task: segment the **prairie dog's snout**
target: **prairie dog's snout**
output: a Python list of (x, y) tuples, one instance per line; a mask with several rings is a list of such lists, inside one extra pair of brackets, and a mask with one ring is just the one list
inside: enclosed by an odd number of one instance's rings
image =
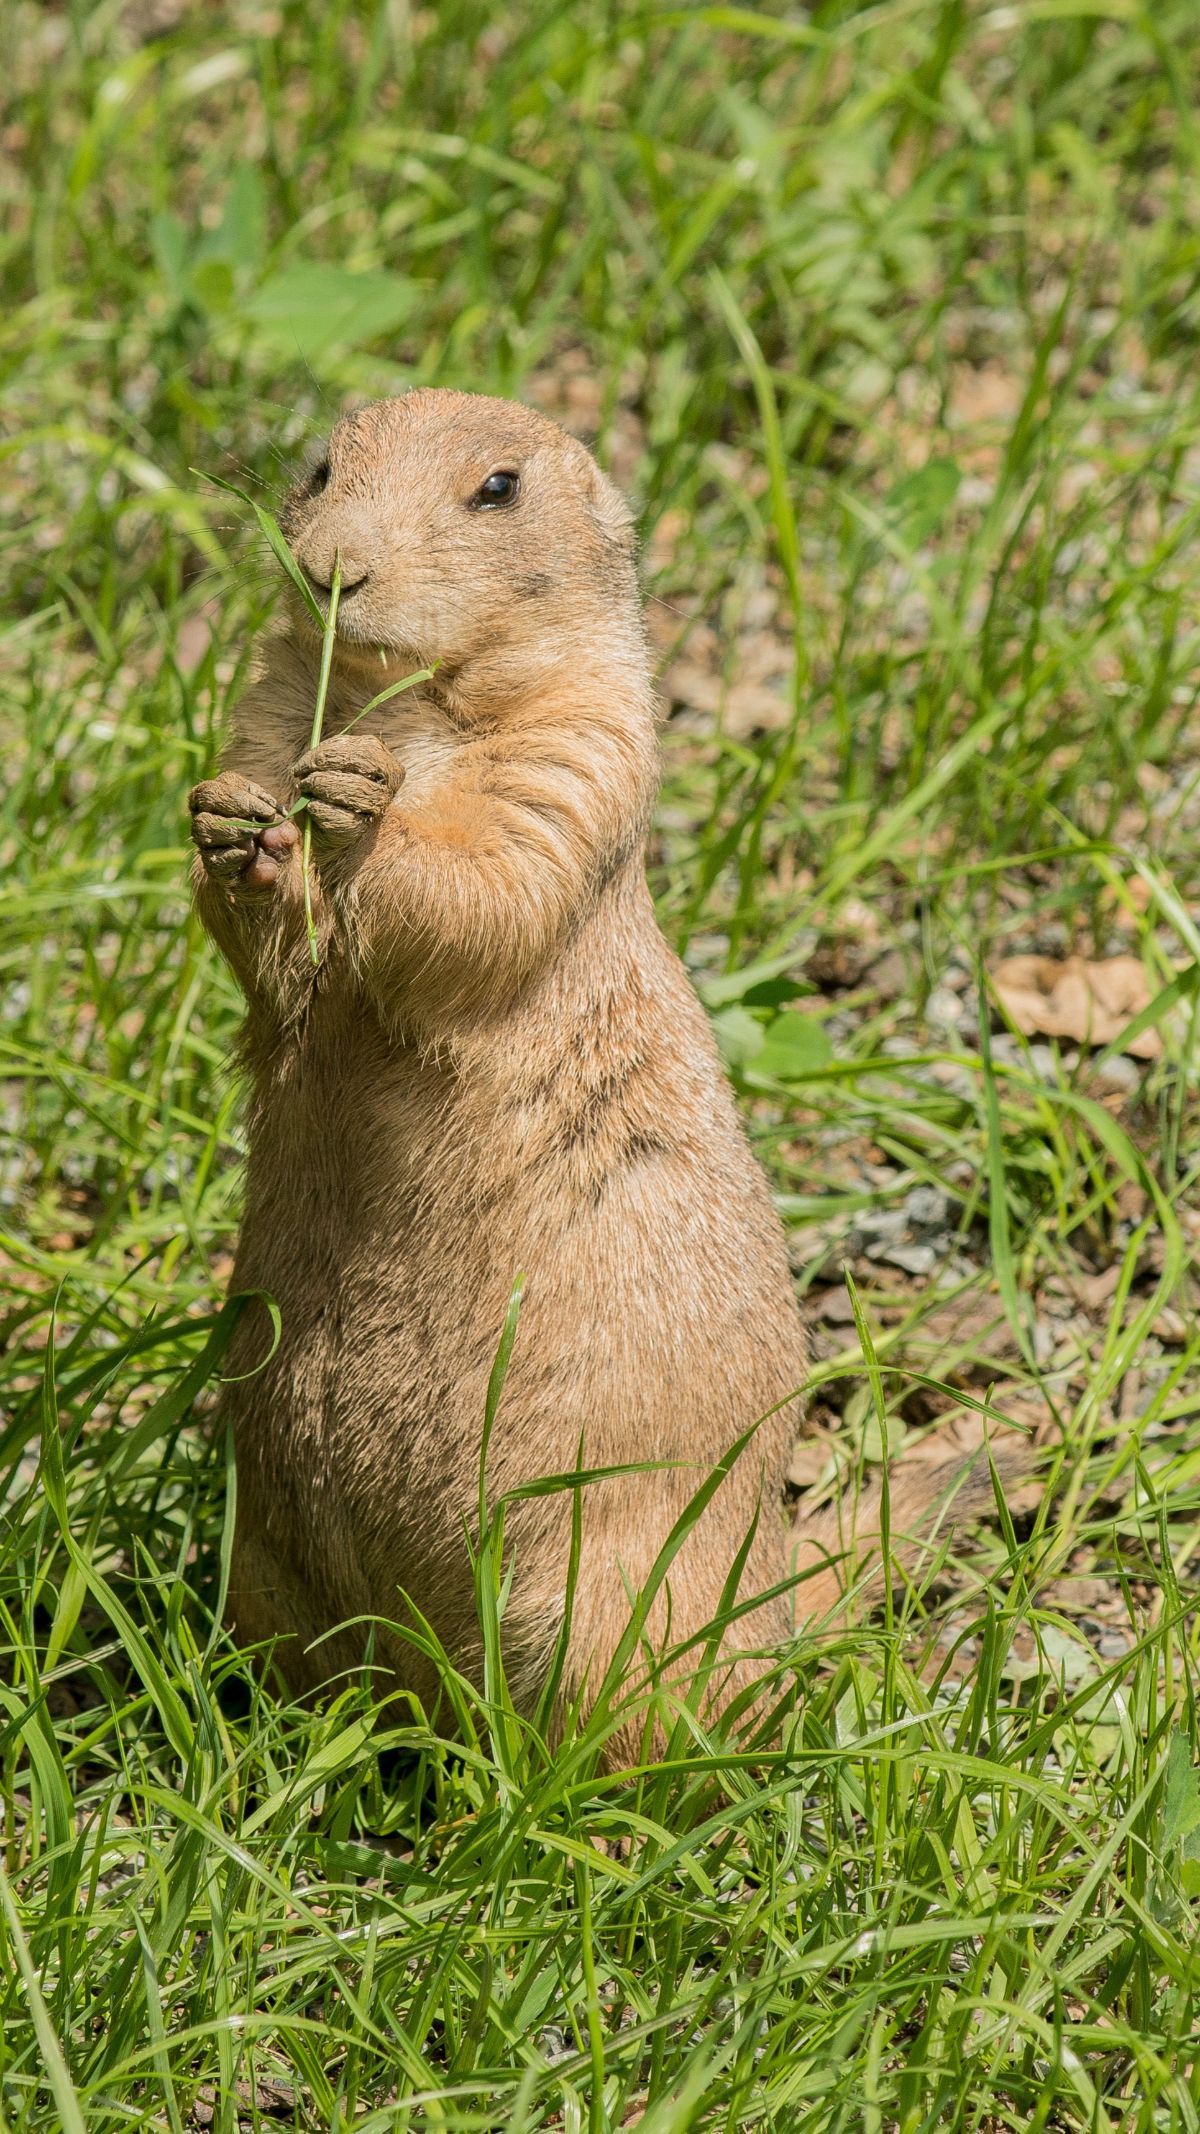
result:
[(351, 423), (339, 424), (324, 453), (291, 493), (284, 512), (296, 558), (309, 581), (322, 596), (330, 592), (336, 565), (340, 560), (342, 601), (361, 591), (369, 579), (383, 545), (380, 505), (362, 468), (356, 483), (350, 470), (355, 456)]

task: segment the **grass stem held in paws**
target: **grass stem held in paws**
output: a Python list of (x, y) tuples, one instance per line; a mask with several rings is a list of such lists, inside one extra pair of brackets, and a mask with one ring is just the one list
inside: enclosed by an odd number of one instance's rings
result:
[[(331, 667), (341, 583), (341, 555), (336, 556), (328, 612), (323, 613), (311, 585), (296, 560), (274, 516), (240, 486), (199, 469), (191, 469), (204, 480), (236, 497), (250, 509), (266, 542), (307, 607), (322, 636), (322, 653), (310, 746), (315, 749), (321, 738)], [(307, 939), (314, 968), (319, 967), (320, 952), (311, 893), (311, 825), (307, 813), (307, 802), (301, 801), (288, 810), (288, 820), (305, 813), (302, 849), (303, 894)], [(346, 726), (346, 732), (388, 700), (434, 677), (436, 662), (392, 683), (372, 697)], [(243, 827), (251, 831), (259, 826), (249, 821)], [(380, 647), (380, 657), (386, 663), (386, 655)]]
[[(332, 661), (342, 577), (340, 550), (335, 555), (327, 612), (323, 619), (322, 651), (310, 744), (310, 749), (316, 749), (321, 738)], [(312, 902), (311, 875), (312, 826), (310, 813), (306, 810), (303, 830), (302, 853), (302, 872), (305, 921), (310, 955), (314, 968), (320, 967), (320, 950)]]

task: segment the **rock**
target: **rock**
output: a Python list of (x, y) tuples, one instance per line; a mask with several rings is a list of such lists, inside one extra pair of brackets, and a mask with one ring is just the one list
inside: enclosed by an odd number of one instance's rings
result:
[(913, 1275), (929, 1275), (934, 1271), (938, 1263), (939, 1256), (933, 1245), (912, 1243), (868, 1248), (867, 1257), (881, 1259)]
[(1132, 1058), (1118, 1054), (1106, 1060), (1098, 1066), (1092, 1079), (1094, 1087), (1103, 1093), (1130, 1095), (1137, 1089), (1141, 1080), (1141, 1075)]
[(950, 1222), (951, 1204), (949, 1196), (940, 1188), (926, 1185), (913, 1188), (906, 1197), (904, 1207), (910, 1228), (919, 1233), (944, 1231)]
[(539, 2032), (536, 2041), (538, 2048), (550, 2065), (573, 2056), (574, 2046), (569, 2043), (563, 2030), (557, 2026), (548, 2025)]
[[(829, 1325), (838, 1326), (851, 1325), (855, 1323), (853, 1304), (848, 1291), (843, 1287), (824, 1289), (816, 1303), (816, 1310), (820, 1318)], [(36, 1473), (37, 1462), (35, 1458), (34, 1469)]]
[(1042, 1042), (1034, 1042), (1028, 1048), (1029, 1064), (1042, 1082), (1052, 1086), (1057, 1084), (1060, 1078), (1059, 1069), (1059, 1062), (1052, 1047)]
[(958, 995), (943, 985), (938, 985), (929, 995), (926, 1004), (926, 1018), (931, 1027), (937, 1029), (954, 1030), (963, 1019), (966, 1011), (964, 1002)]
[(798, 1439), (793, 1449), (786, 1476), (787, 1482), (798, 1490), (811, 1488), (823, 1480), (833, 1465), (828, 1440), (820, 1438)]
[(863, 1242), (863, 1246), (869, 1254), (872, 1246), (888, 1242), (899, 1242), (907, 1233), (909, 1225), (906, 1211), (902, 1208), (867, 1210), (858, 1215), (854, 1227)]

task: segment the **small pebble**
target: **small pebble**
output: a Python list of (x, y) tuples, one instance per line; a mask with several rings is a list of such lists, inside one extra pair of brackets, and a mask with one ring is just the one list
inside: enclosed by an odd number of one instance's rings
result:
[(573, 2056), (574, 2050), (573, 2044), (569, 2043), (563, 2030), (557, 2026), (548, 2025), (539, 2032), (536, 2040), (537, 2046), (548, 2063), (553, 2064)]
[(930, 994), (926, 1003), (926, 1018), (931, 1027), (953, 1030), (965, 1015), (965, 1004), (959, 996), (943, 985), (939, 985)]
[(911, 1228), (920, 1232), (945, 1230), (950, 1220), (951, 1208), (949, 1196), (940, 1188), (932, 1186), (920, 1186), (910, 1190), (903, 1205)]
[(871, 1244), (881, 1241), (899, 1241), (906, 1235), (909, 1227), (907, 1214), (904, 1208), (865, 1211), (856, 1218), (855, 1228), (870, 1249)]
[(904, 1244), (887, 1247), (868, 1248), (868, 1258), (880, 1259), (913, 1275), (927, 1275), (933, 1272), (938, 1262), (938, 1255), (933, 1246), (928, 1244)]
[(1115, 1055), (1100, 1066), (1094, 1076), (1094, 1086), (1103, 1092), (1130, 1094), (1137, 1089), (1140, 1079), (1140, 1071), (1134, 1060), (1123, 1055)]

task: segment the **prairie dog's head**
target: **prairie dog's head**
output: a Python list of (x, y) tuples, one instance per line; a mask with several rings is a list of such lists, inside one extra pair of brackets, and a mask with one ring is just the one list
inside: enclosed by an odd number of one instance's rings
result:
[(323, 606), (340, 556), (342, 583), (337, 625), (340, 658), (355, 663), (437, 665), (439, 684), (464, 698), (542, 683), (558, 666), (585, 669), (640, 658), (641, 630), (630, 512), (585, 448), (548, 418), (516, 403), (457, 391), (424, 389), (363, 407), (336, 423), (325, 450), (289, 495), (282, 517), (284, 533)]

